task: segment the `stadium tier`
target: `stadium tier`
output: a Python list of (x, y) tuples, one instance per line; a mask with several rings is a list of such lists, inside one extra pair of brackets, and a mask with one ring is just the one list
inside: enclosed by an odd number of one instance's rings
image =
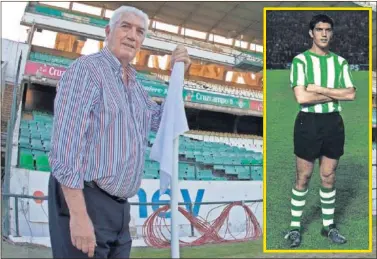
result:
[[(189, 89), (193, 89), (207, 91), (224, 94), (236, 97), (240, 97), (251, 98), (259, 100), (263, 99), (262, 93), (263, 92), (244, 88), (244, 89), (233, 87), (229, 87), (222, 85), (201, 81), (197, 81), (185, 80), (185, 88)], [(60, 56), (55, 56), (50, 54), (37, 52), (31, 52), (29, 59), (31, 61), (58, 67), (67, 67), (75, 60)], [(146, 86), (150, 86), (150, 82), (147, 81), (153, 80), (153, 78), (146, 76), (141, 73), (138, 73), (138, 79), (144, 80), (142, 83)], [(157, 86), (163, 84), (163, 82), (157, 82)], [(156, 86), (155, 82), (151, 82), (152, 86)]]
[(262, 100), (263, 98), (262, 92), (249, 89), (242, 89), (233, 87), (229, 87), (222, 85), (200, 81), (191, 81), (185, 80), (185, 88), (190, 89), (194, 89), (207, 91), (211, 91), (233, 96), (238, 97), (254, 98), (255, 99)]
[(45, 53), (31, 52), (30, 51), (30, 55), (29, 60), (42, 63), (60, 67), (68, 67), (74, 60), (60, 56), (56, 56)]
[[(231, 143), (223, 143), (219, 137), (199, 136), (189, 136), (180, 136), (179, 155), (179, 179), (185, 180), (262, 180), (262, 153), (251, 150), (250, 145), (247, 145), (245, 140), (235, 141)], [(19, 167), (31, 170), (45, 171), (49, 173), (50, 169), (48, 158), (48, 153), (51, 147), (51, 135), (53, 116), (44, 112), (33, 111), (31, 115), (32, 119), (23, 119), (20, 124), (19, 141)], [(156, 137), (156, 133), (151, 132), (149, 136), (149, 141), (145, 156), (145, 162), (144, 179), (159, 179), (159, 163), (149, 160), (150, 150)], [(207, 138), (208, 141), (199, 139)]]
[(376, 124), (376, 118), (377, 117), (376, 113), (377, 115), (376, 108), (373, 108), (372, 115), (372, 123), (375, 128)]
[[(240, 51), (235, 48), (221, 44), (214, 44), (214, 42), (209, 43), (202, 40), (196, 40), (191, 37), (182, 37), (182, 35), (176, 35), (162, 31), (158, 31), (150, 30), (147, 35), (148, 39), (161, 41), (176, 44), (184, 44), (194, 49), (203, 50), (214, 53), (220, 53), (226, 56), (231, 57), (237, 56), (241, 54), (246, 54), (245, 59), (249, 64), (248, 68), (254, 71), (260, 71), (262, 68), (262, 57), (260, 52), (252, 51)], [(89, 31), (95, 35), (98, 28), (105, 28), (109, 21), (109, 19), (104, 17), (94, 17), (81, 12), (59, 8), (38, 3), (32, 3), (27, 6), (25, 12), (30, 15), (32, 20), (34, 15), (38, 15), (37, 21), (40, 16), (48, 17), (57, 21), (62, 20), (72, 22), (79, 24), (84, 24), (93, 28)]]

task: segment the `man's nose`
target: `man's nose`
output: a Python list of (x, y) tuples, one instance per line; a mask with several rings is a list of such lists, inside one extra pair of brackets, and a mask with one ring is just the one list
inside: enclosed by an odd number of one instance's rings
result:
[(131, 28), (131, 30), (129, 30), (127, 34), (127, 38), (134, 41), (136, 40), (136, 28), (132, 27), (134, 28)]

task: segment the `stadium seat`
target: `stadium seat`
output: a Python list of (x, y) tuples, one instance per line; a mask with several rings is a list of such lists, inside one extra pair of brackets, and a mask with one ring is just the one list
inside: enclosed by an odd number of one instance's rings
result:
[(230, 165), (226, 166), (225, 165), (225, 170), (226, 174), (237, 174), (237, 173), (234, 166), (228, 166)]
[(34, 162), (32, 154), (31, 154), (27, 152), (20, 152), (19, 161), (19, 166), (22, 168), (33, 170), (34, 168)]
[(210, 170), (201, 170), (199, 171), (198, 172), (198, 179), (203, 180), (212, 180), (213, 176), (212, 178), (212, 171)]
[(43, 141), (43, 145), (45, 150), (48, 151), (51, 149), (51, 142), (49, 141)]
[(49, 164), (48, 157), (48, 156), (44, 154), (42, 155), (36, 156), (36, 166), (37, 170), (42, 171), (50, 171), (51, 169)]
[(242, 171), (244, 172), (240, 172), (238, 175), (238, 179), (242, 179), (249, 180), (251, 179), (251, 176), (249, 171)]
[(20, 125), (20, 129), (28, 129), (29, 127), (29, 125), (27, 121), (23, 120), (21, 120)]
[(39, 131), (36, 131), (32, 130), (31, 133), (31, 138), (36, 140), (40, 140), (41, 139), (41, 135)]
[(30, 133), (28, 128), (24, 129), (21, 129), (20, 132), (20, 137), (23, 137), (30, 138)]
[(19, 146), (25, 148), (31, 148), (30, 141), (29, 137), (25, 137), (21, 136), (19, 139)]
[(38, 139), (31, 139), (31, 145), (33, 149), (44, 150), (44, 148), (40, 139), (40, 138)]

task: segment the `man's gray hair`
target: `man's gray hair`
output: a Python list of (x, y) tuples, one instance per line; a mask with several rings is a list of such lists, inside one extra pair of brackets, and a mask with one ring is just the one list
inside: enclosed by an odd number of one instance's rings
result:
[(131, 13), (143, 18), (144, 22), (145, 36), (147, 32), (149, 24), (149, 18), (147, 14), (146, 14), (142, 11), (134, 7), (128, 6), (122, 6), (117, 9), (114, 12), (109, 22), (110, 29), (113, 30), (120, 19), (123, 15), (127, 13)]

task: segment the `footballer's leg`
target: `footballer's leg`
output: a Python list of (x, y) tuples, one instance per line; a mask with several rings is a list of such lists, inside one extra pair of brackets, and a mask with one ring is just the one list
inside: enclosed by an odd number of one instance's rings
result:
[(336, 172), (340, 158), (344, 152), (344, 146), (345, 136), (343, 120), (339, 114), (329, 114), (325, 120), (325, 124), (327, 128), (321, 152), (320, 163), (320, 171), (321, 183), (320, 194), (323, 226), (321, 230), (321, 234), (329, 238), (333, 243), (342, 244), (346, 243), (346, 238), (340, 234), (335, 224), (334, 219), (336, 192), (335, 184), (336, 180)]
[(314, 161), (309, 161), (300, 157), (296, 156), (296, 180), (295, 185), (292, 189), (291, 200), (291, 217), (290, 230), (285, 237), (287, 239), (291, 242), (289, 247), (298, 247), (301, 243), (301, 219), (304, 208), (306, 202), (306, 198), (308, 190), (308, 186), (312, 175), (314, 165)]
[(338, 244), (342, 244), (346, 243), (346, 238), (340, 234), (339, 230), (338, 230), (334, 221), (335, 203), (336, 192), (335, 185), (335, 174), (338, 163), (338, 159), (332, 159), (325, 156), (320, 157), (320, 172), (321, 182), (320, 195), (322, 214), (323, 228), (322, 226), (321, 233), (322, 235), (329, 238), (333, 242)]
[(308, 187), (313, 171), (315, 159), (319, 157), (321, 146), (320, 141), (318, 141), (317, 131), (316, 115), (300, 112), (297, 116), (294, 128), (294, 152), (296, 156), (296, 179), (295, 184), (291, 191), (291, 222), (289, 228), (290, 230), (285, 238), (290, 241), (290, 247), (298, 247), (301, 243), (301, 218), (306, 201), (306, 197), (308, 192)]

